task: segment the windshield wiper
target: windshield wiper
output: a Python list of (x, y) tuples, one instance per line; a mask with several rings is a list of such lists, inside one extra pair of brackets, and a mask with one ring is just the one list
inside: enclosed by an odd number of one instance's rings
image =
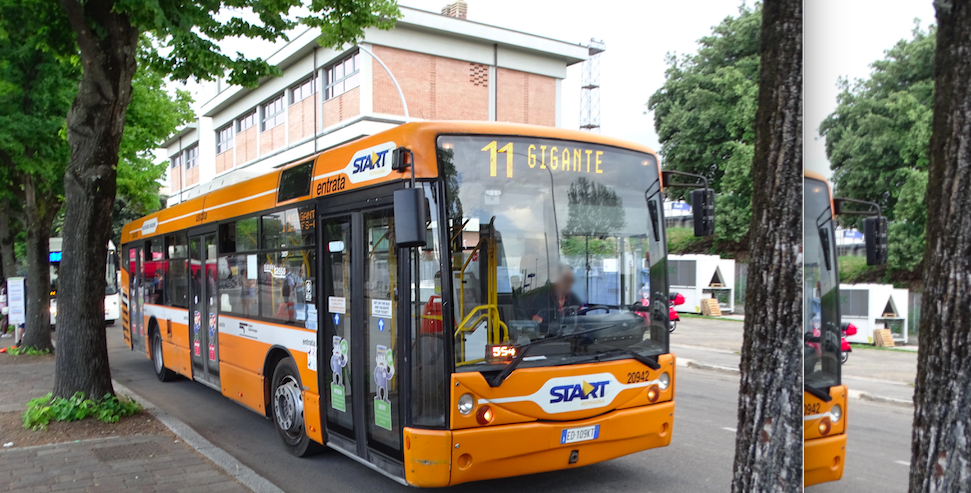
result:
[(832, 400), (832, 396), (828, 393), (806, 384), (804, 386), (805, 391), (824, 402), (829, 402)]
[[(531, 348), (548, 343), (558, 341), (575, 338), (594, 332), (615, 327), (616, 323), (577, 332), (550, 337), (534, 341), (525, 346), (523, 350), (497, 375), (489, 383), (491, 387), (499, 387), (524, 359)], [(655, 370), (660, 368), (658, 364), (638, 354), (634, 358)], [(642, 358), (651, 363), (646, 363), (638, 358)]]
[(591, 359), (595, 359), (599, 361), (603, 358), (621, 355), (629, 356), (631, 358), (643, 364), (653, 370), (659, 370), (660, 366), (656, 361), (656, 359), (652, 359), (639, 353), (633, 348), (617, 348), (591, 355), (590, 354)]

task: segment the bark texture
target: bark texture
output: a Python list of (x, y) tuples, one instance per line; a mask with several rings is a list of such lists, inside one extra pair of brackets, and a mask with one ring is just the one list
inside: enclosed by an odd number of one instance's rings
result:
[(4, 198), (0, 204), (0, 262), (2, 265), (4, 282), (8, 277), (17, 277), (17, 269), (14, 248), (14, 234), (11, 219), (11, 211), (9, 198)]
[(106, 248), (111, 228), (111, 217), (116, 191), (116, 168), (127, 108), (131, 98), (131, 83), (136, 70), (136, 50), (139, 33), (127, 16), (113, 12), (114, 2), (107, 0), (62, 0), (80, 49), (83, 72), (78, 94), (67, 117), (68, 137), (72, 157), (65, 176), (65, 216), (63, 232), (64, 242), (59, 302), (58, 341), (54, 390), (54, 396), (69, 397), (78, 390), (95, 399), (113, 393), (107, 354), (103, 305), (105, 288)]
[(53, 351), (50, 327), (50, 294), (49, 241), (52, 221), (61, 207), (55, 194), (38, 191), (33, 176), (23, 174), (20, 180), (23, 185), (24, 211), (27, 221), (26, 250), (27, 260), (26, 295), (26, 318), (25, 331), (22, 341), (21, 347)]
[(935, 88), (929, 169), (928, 206), (924, 270), (924, 292), (920, 318), (921, 343), (918, 360), (909, 488), (911, 492), (971, 492), (971, 54), (971, 1), (939, 0), (935, 2), (938, 22), (935, 62)]
[(803, 383), (802, 372), (802, 280), (800, 251), (802, 236), (802, 0), (769, 0), (764, 3), (760, 45), (761, 60), (754, 160), (752, 165), (753, 195), (750, 251), (751, 255), (744, 337), (740, 369), (741, 375), (735, 455), (732, 492), (802, 492), (803, 440), (802, 411)]

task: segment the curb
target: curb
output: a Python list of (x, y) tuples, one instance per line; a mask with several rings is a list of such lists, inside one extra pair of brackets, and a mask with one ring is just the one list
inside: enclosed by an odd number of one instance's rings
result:
[(246, 487), (256, 493), (284, 493), (284, 491), (248, 467), (242, 464), (230, 454), (208, 441), (185, 423), (155, 406), (155, 405), (121, 384), (117, 380), (111, 379), (117, 393), (129, 397), (137, 402), (150, 414), (161, 422), (183, 441), (188, 445), (211, 461)]
[[(873, 395), (865, 392), (859, 392), (858, 398), (862, 400), (880, 403), (890, 404), (905, 407), (913, 408), (913, 402), (907, 400)], [(853, 393), (851, 393), (849, 397), (853, 397)]]
[(677, 360), (677, 366), (692, 368), (702, 370), (712, 371), (738, 375), (740, 372), (738, 368), (727, 367), (698, 362), (690, 359), (682, 358)]

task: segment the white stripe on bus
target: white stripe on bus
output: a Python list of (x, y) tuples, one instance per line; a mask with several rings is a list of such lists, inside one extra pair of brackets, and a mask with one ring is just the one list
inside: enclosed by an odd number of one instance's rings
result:
[[(265, 196), (276, 192), (275, 188), (267, 191), (243, 198), (195, 211), (184, 215), (158, 222), (158, 225), (160, 225), (180, 220), (200, 214), (207, 211), (214, 210), (224, 207), (230, 206)], [(140, 227), (129, 232), (132, 236), (141, 232), (141, 227)]]

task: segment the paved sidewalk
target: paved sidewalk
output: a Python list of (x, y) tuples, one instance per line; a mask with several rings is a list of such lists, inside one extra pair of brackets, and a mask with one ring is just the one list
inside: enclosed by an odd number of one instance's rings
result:
[[(172, 433), (152, 433), (83, 440), (43, 445), (0, 449), (0, 492), (30, 493), (63, 491), (74, 492), (102, 492), (127, 491), (152, 492), (247, 492), (251, 491)], [(29, 399), (46, 395), (53, 386), (54, 361), (11, 365), (8, 359), (0, 368), (0, 413), (22, 413)], [(4, 359), (16, 356), (0, 355)]]

